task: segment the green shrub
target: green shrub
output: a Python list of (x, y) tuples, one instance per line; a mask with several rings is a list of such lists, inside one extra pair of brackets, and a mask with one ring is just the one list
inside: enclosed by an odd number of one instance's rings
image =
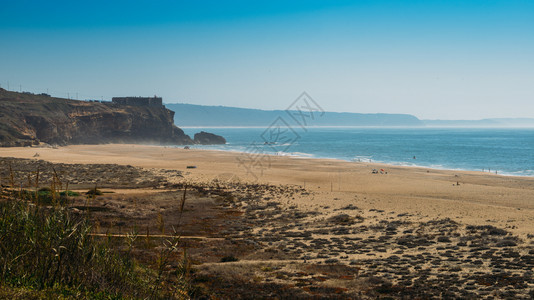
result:
[(63, 196), (76, 197), (81, 195), (77, 192), (72, 191), (68, 190), (70, 191), (63, 191), (58, 194), (61, 196)]
[(86, 192), (87, 195), (103, 195), (102, 191), (99, 190), (95, 188), (93, 188)]
[(62, 205), (66, 205), (68, 202), (68, 197), (74, 197), (79, 196), (79, 193), (71, 191), (54, 192), (49, 188), (40, 188), (37, 192), (25, 190), (17, 191), (12, 191), (12, 196), (22, 198), (23, 200), (27, 200), (39, 205), (53, 205), (57, 204)]

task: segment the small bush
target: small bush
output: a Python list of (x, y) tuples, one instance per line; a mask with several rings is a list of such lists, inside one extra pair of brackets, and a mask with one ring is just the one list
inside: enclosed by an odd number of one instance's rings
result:
[(238, 258), (235, 257), (231, 255), (230, 256), (226, 256), (221, 258), (221, 262), (233, 262), (238, 261)]
[(103, 195), (103, 192), (95, 188), (93, 188), (86, 192), (86, 195)]
[(61, 195), (59, 196), (63, 196), (76, 197), (81, 195), (77, 192), (71, 191), (64, 191), (59, 193)]
[(49, 188), (40, 188), (37, 192), (25, 190), (19, 191), (12, 191), (11, 195), (15, 197), (19, 197), (23, 200), (27, 200), (39, 205), (54, 205), (58, 204), (61, 205), (65, 205), (69, 202), (67, 197), (72, 196), (79, 196), (79, 193), (74, 192), (70, 191), (56, 192), (55, 193)]

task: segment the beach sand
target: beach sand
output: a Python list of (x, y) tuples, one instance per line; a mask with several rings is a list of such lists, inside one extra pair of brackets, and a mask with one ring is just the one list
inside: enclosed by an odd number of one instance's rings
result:
[[(534, 178), (524, 177), (501, 176), (490, 173), (394, 166), (379, 164), (322, 159), (308, 159), (280, 156), (270, 156), (269, 159), (262, 158), (263, 168), (247, 166), (247, 154), (230, 152), (189, 149), (156, 146), (112, 144), (114, 145), (79, 145), (55, 148), (0, 148), (0, 157), (35, 158), (58, 163), (109, 163), (149, 168), (159, 168), (186, 171), (186, 180), (208, 182), (216, 178), (221, 179), (238, 178), (241, 182), (298, 185), (315, 192), (315, 196), (292, 199), (282, 199), (282, 204), (297, 205), (302, 209), (313, 210), (327, 205), (331, 211), (349, 204), (355, 205), (363, 209), (377, 209), (400, 214), (409, 213), (422, 220), (448, 217), (458, 222), (472, 224), (490, 224), (509, 229), (519, 235), (531, 234), (534, 227)], [(388, 174), (372, 174), (373, 169), (384, 169)], [(254, 175), (247, 171), (246, 167), (250, 167)], [(189, 170), (187, 166), (197, 166)]]

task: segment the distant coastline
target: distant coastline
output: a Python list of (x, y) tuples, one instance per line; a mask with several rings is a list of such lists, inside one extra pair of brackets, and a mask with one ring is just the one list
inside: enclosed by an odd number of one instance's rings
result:
[[(463, 127), (476, 128), (534, 128), (534, 118), (490, 118), (478, 120), (434, 120), (422, 119), (410, 114), (366, 113), (332, 112), (327, 111), (321, 116), (318, 112), (302, 111), (310, 127), (426, 127), (447, 128), (452, 127), (459, 128)], [(206, 127), (267, 127), (278, 118), (290, 118), (286, 110), (267, 110), (222, 106), (214, 106), (177, 103), (168, 103), (164, 105), (175, 112), (175, 124), (181, 128)]]

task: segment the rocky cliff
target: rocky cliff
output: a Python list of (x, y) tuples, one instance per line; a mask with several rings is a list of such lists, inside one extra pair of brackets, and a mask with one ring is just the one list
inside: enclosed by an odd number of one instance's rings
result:
[(129, 143), (174, 144), (180, 145), (193, 143), (192, 139), (179, 128), (174, 125), (174, 112), (163, 107), (135, 106), (120, 105), (109, 103), (92, 102), (71, 100), (46, 96), (12, 92), (0, 89), (0, 146), (22, 146), (35, 145), (41, 142), (60, 145), (75, 144)]

